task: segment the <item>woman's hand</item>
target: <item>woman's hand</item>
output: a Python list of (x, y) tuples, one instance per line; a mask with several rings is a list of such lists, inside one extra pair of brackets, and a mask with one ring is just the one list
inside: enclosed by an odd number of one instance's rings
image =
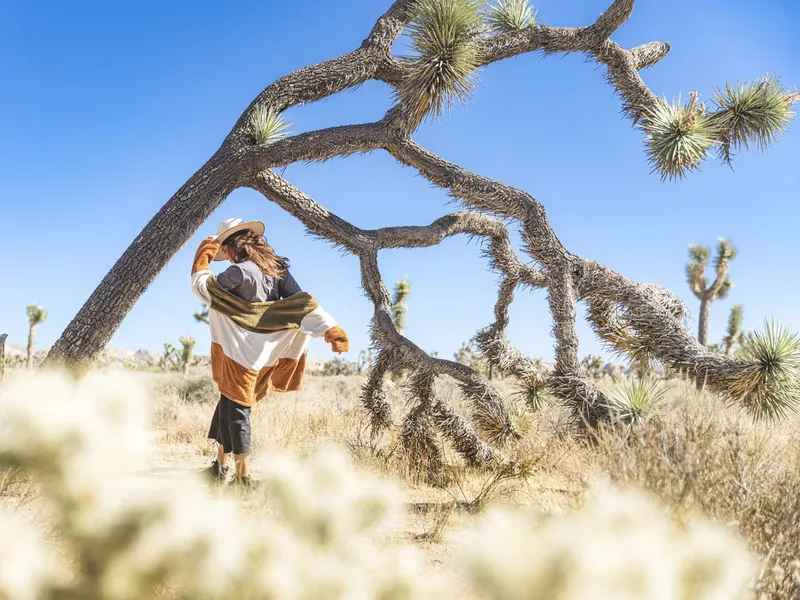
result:
[(335, 326), (328, 330), (325, 334), (324, 339), (326, 343), (330, 343), (332, 348), (333, 352), (341, 354), (341, 353), (349, 351), (349, 341), (345, 332), (341, 327)]
[(196, 253), (193, 264), (192, 270), (192, 274), (200, 271), (209, 270), (211, 260), (212, 261), (219, 251), (220, 245), (212, 236), (202, 241)]

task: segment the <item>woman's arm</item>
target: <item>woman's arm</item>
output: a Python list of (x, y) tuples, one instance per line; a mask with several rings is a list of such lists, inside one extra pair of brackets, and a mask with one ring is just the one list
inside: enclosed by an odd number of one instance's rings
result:
[(195, 255), (192, 267), (192, 291), (205, 304), (210, 305), (211, 299), (207, 289), (207, 282), (211, 274), (209, 269), (210, 263), (216, 255), (219, 250), (219, 244), (212, 238), (208, 238), (202, 241)]
[(278, 281), (278, 290), (280, 298), (286, 298), (302, 291), (299, 285), (288, 270), (287, 270), (282, 278)]

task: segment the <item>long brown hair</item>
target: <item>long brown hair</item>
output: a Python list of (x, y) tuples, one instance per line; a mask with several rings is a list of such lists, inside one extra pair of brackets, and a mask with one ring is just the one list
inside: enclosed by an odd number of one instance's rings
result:
[(233, 259), (233, 263), (241, 263), (249, 260), (256, 264), (266, 276), (281, 278), (285, 273), (289, 265), (288, 259), (276, 255), (272, 248), (267, 244), (263, 237), (252, 231), (247, 230), (234, 234), (222, 244), (228, 250)]

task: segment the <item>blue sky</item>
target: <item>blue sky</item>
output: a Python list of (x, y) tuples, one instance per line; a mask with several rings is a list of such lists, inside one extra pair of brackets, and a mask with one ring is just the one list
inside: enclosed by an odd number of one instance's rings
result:
[[(0, 326), (14, 344), (24, 344), (27, 332), (25, 306), (33, 302), (47, 306), (50, 316), (38, 333), (42, 346), (53, 342), (111, 266), (155, 212), (212, 153), (250, 100), (271, 81), (294, 69), (339, 55), (358, 46), (390, 0), (242, 1), (57, 2), (2, 0), (0, 7), (0, 120), (0, 220), (4, 237)], [(800, 330), (797, 234), (800, 218), (800, 127), (796, 124), (766, 155), (753, 151), (738, 156), (733, 171), (712, 161), (682, 182), (662, 183), (645, 162), (641, 134), (620, 116), (620, 104), (596, 67), (578, 56), (544, 58), (534, 53), (483, 69), (477, 94), (440, 122), (424, 125), (414, 138), (432, 151), (475, 171), (525, 189), (542, 201), (554, 228), (571, 251), (604, 263), (634, 280), (662, 284), (683, 297), (696, 315), (698, 307), (683, 279), (688, 244), (730, 237), (741, 251), (731, 270), (735, 285), (730, 297), (712, 308), (710, 339), (720, 339), (731, 304), (744, 304), (746, 329), (756, 327), (768, 316)], [(790, 0), (765, 0), (757, 5), (743, 0), (639, 0), (632, 18), (613, 38), (627, 47), (654, 40), (670, 41), (673, 52), (643, 76), (657, 94), (671, 98), (697, 88), (708, 99), (715, 85), (775, 72), (790, 86), (800, 85), (799, 6)], [(121, 326), (110, 347), (154, 349), (185, 334), (196, 337), (201, 352), (209, 343), (208, 330), (191, 319), (199, 304), (189, 292), (189, 266), (197, 243), (231, 215), (266, 221), (269, 241), (292, 260), (294, 276), (347, 328), (356, 350), (366, 346), (371, 306), (361, 293), (357, 262), (304, 235), (302, 225), (255, 192), (240, 189), (231, 196), (159, 276)], [(384, 252), (380, 264), (388, 284), (407, 275), (412, 283), (407, 335), (423, 348), (447, 357), (491, 319), (496, 276), (488, 271), (476, 245), (456, 237), (433, 249)], [(283, 175), (316, 199), (362, 228), (425, 223), (456, 209), (442, 193), (383, 153), (313, 165), (291, 165)], [(286, 112), (295, 132), (380, 118), (391, 103), (390, 89), (370, 82), (357, 90)], [(511, 339), (531, 355), (552, 356), (551, 322), (542, 291), (520, 294), (512, 310)], [(611, 0), (543, 0), (537, 4), (541, 23), (580, 26), (592, 22)], [(581, 321), (581, 354), (598, 353), (602, 347)], [(313, 357), (331, 356), (320, 341), (310, 348)]]

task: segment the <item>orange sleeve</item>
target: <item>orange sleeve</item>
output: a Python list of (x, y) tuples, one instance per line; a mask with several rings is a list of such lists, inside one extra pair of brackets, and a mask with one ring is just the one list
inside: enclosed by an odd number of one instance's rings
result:
[(217, 242), (210, 238), (208, 238), (202, 241), (195, 255), (195, 256), (192, 268), (192, 275), (200, 271), (207, 270), (209, 269), (210, 263), (218, 253), (220, 246)]
[(337, 353), (340, 353), (349, 351), (349, 340), (344, 330), (338, 326), (334, 326), (325, 333), (324, 337), (325, 343), (330, 343), (333, 351)]

